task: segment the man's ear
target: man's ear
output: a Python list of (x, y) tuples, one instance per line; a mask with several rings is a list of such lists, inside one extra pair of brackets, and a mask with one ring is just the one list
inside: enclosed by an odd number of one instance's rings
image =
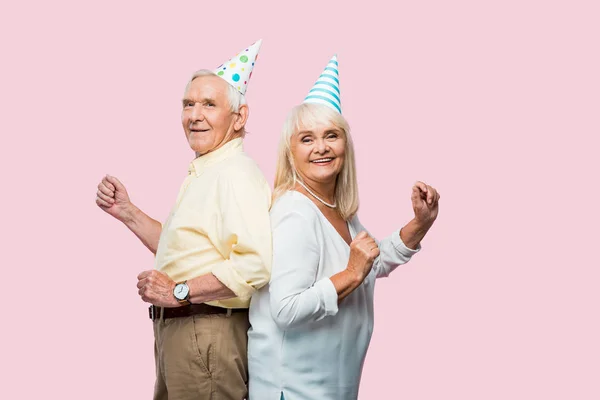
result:
[(247, 105), (240, 105), (239, 110), (234, 123), (234, 130), (236, 131), (240, 131), (245, 125), (247, 121), (249, 114), (249, 109)]

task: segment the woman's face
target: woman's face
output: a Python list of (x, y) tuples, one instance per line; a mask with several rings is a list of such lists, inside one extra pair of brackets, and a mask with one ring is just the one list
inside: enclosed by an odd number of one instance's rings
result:
[(329, 122), (325, 123), (319, 124), (309, 129), (302, 129), (291, 137), (291, 153), (296, 170), (299, 174), (303, 181), (324, 184), (335, 184), (337, 176), (341, 171), (344, 164), (346, 141), (344, 132)]

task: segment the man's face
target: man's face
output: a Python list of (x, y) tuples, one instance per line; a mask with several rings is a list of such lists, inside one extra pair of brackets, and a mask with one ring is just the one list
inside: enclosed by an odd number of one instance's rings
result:
[(235, 137), (234, 123), (239, 114), (231, 112), (227, 95), (228, 83), (220, 77), (209, 75), (195, 78), (186, 92), (183, 100), (182, 123), (190, 147), (195, 151), (197, 156), (204, 155), (217, 149)]

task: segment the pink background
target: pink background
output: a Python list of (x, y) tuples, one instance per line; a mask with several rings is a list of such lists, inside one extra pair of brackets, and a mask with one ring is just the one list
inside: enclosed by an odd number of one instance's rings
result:
[(380, 239), (411, 219), (410, 190), (415, 179), (434, 185), (442, 194), (440, 216), (414, 260), (377, 285), (375, 334), (365, 363), (360, 399), (600, 399), (599, 265), (595, 251), (598, 247), (598, 136), (600, 132), (600, 8), (595, 1), (447, 1), (393, 2), (377, 0), (351, 5), (334, 1), (265, 3), (112, 1), (98, 2), (19, 2), (0, 5), (2, 136), (3, 279), (2, 336), (3, 398), (150, 399), (154, 377), (151, 324), (135, 287), (137, 273), (153, 266), (152, 256), (127, 229), (98, 209), (94, 202), (96, 185), (106, 172), (124, 181), (134, 202), (154, 218), (165, 219), (192, 157), (180, 125), (180, 99), (191, 72), (202, 67), (214, 68), (259, 38), (265, 39), (247, 95), (251, 110), (246, 148), (272, 183), (279, 132), (288, 109), (300, 102), (334, 52), (339, 56), (344, 113), (351, 124), (358, 154), (362, 222)]

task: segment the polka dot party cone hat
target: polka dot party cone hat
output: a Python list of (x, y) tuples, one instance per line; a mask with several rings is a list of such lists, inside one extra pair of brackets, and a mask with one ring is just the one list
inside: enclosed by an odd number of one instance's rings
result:
[(303, 103), (311, 103), (322, 104), (331, 108), (341, 114), (342, 113), (341, 106), (339, 83), (339, 77), (337, 56), (335, 54), (331, 59), (313, 87), (304, 100)]
[(235, 88), (242, 94), (245, 95), (247, 89), (247, 85), (252, 73), (262, 41), (262, 38), (223, 64), (213, 71), (215, 74), (222, 78)]

